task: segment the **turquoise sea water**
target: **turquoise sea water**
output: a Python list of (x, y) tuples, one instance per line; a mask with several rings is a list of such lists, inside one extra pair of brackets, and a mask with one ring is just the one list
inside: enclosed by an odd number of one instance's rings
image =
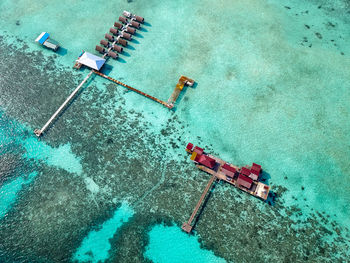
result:
[(215, 257), (211, 251), (206, 251), (200, 248), (200, 246), (196, 237), (190, 236), (183, 232), (176, 226), (155, 225), (149, 233), (150, 243), (146, 250), (145, 256), (154, 262), (199, 262), (226, 262), (224, 259)]
[(108, 253), (111, 248), (109, 241), (115, 234), (118, 228), (125, 222), (133, 215), (133, 211), (127, 203), (123, 203), (120, 208), (116, 210), (112, 218), (105, 222), (103, 224), (99, 230), (90, 232), (88, 236), (84, 239), (81, 245), (74, 256), (74, 260), (81, 262), (104, 262), (108, 257)]
[[(5, 0), (0, 3), (0, 179), (1, 206), (0, 237), (0, 262), (69, 262), (73, 261), (144, 262), (185, 262), (189, 247), (194, 251), (192, 260), (242, 262), (308, 262), (345, 262), (349, 256), (350, 150), (350, 107), (349, 74), (350, 6), (346, 0), (221, 1), (140, 1), (51, 1)], [(124, 9), (145, 17), (146, 23), (118, 61), (109, 60), (103, 72), (114, 78), (166, 101), (182, 74), (197, 81), (195, 88), (186, 88), (174, 112), (145, 98), (116, 86), (97, 76), (93, 77), (44, 137), (38, 140), (31, 132), (43, 124), (85, 76), (89, 70), (76, 71), (72, 69), (74, 61), (83, 49), (91, 52)], [(195, 168), (183, 149), (189, 141), (239, 166), (256, 162), (261, 164), (277, 199), (273, 207), (223, 184), (216, 185), (196, 225), (194, 236), (186, 237), (179, 227), (190, 215), (209, 177)], [(56, 54), (37, 45), (34, 40), (42, 31), (46, 31), (64, 47)], [(244, 252), (253, 247), (256, 253), (251, 256)], [(82, 258), (74, 258), (81, 251)]]
[(9, 182), (1, 187), (0, 198), (1, 196), (0, 209), (0, 218), (3, 218), (15, 202), (17, 197), (19, 194), (19, 192), (23, 186), (29, 183), (33, 180), (36, 175), (37, 174), (33, 173), (26, 178), (20, 177), (10, 182)]

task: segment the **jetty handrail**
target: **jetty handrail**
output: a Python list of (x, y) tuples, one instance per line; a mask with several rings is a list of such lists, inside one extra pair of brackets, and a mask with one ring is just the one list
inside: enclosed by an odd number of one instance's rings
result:
[(102, 73), (95, 70), (93, 70), (94, 73), (107, 79), (118, 84), (119, 85), (123, 86), (133, 91), (142, 95), (159, 103), (171, 109), (174, 106), (163, 101), (145, 93), (130, 86), (121, 82), (106, 75)]
[(41, 129), (35, 129), (34, 133), (39, 137), (40, 137), (50, 125), (53, 121), (60, 113), (70, 101), (78, 92), (83, 85), (89, 78), (92, 75), (93, 71), (90, 71), (90, 72), (85, 78), (70, 95), (64, 102), (51, 117), (45, 124)]

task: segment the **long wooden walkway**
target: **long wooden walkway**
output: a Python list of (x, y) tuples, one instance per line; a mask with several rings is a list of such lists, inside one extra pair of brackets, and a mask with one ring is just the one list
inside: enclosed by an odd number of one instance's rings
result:
[(125, 87), (137, 93), (142, 95), (159, 103), (168, 108), (173, 108), (173, 105), (171, 105), (150, 95), (145, 93), (130, 86), (121, 82), (106, 75), (102, 73), (95, 70), (93, 70), (95, 74), (96, 74), (109, 80), (116, 83), (117, 84)]
[(67, 105), (75, 96), (79, 91), (85, 82), (89, 79), (93, 72), (94, 71), (90, 71), (88, 75), (85, 78), (77, 87), (69, 96), (64, 102), (51, 117), (45, 124), (41, 129), (35, 129), (34, 132), (36, 135), (36, 136), (40, 137), (48, 128), (50, 125), (63, 110)]
[(201, 205), (212, 185), (217, 176), (213, 175), (209, 181), (198, 202), (191, 215), (191, 216), (187, 222), (183, 223), (182, 228), (185, 232), (190, 233), (193, 227), (191, 224), (197, 213)]

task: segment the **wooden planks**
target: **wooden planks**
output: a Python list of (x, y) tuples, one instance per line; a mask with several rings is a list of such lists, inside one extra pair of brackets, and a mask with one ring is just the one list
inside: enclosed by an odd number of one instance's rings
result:
[(202, 203), (211, 187), (213, 183), (216, 178), (216, 175), (213, 175), (209, 181), (199, 200), (190, 217), (189, 220), (182, 225), (182, 229), (186, 232), (188, 233), (191, 232), (192, 228), (191, 224), (197, 213)]

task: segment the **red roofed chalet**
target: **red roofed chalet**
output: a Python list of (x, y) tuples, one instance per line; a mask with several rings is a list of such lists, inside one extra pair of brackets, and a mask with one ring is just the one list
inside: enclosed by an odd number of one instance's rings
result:
[(237, 170), (226, 163), (222, 166), (222, 171), (226, 176), (231, 177), (233, 178), (236, 171)]
[(212, 168), (214, 167), (216, 163), (215, 159), (212, 158), (208, 156), (204, 155), (200, 155), (197, 160), (197, 158), (196, 157), (196, 161), (201, 164), (207, 167)]
[(192, 143), (188, 143), (187, 147), (186, 148), (187, 151), (192, 151), (193, 147), (193, 144)]
[(240, 173), (244, 175), (249, 176), (251, 173), (250, 169), (246, 168), (247, 167), (242, 167)]
[(197, 146), (195, 146), (193, 151), (197, 153), (199, 155), (201, 155), (202, 154), (204, 150), (201, 148)]
[(242, 174), (239, 174), (237, 181), (237, 184), (245, 187), (248, 189), (250, 188), (253, 181), (252, 179)]
[(261, 171), (261, 165), (255, 164), (257, 163), (253, 163), (252, 167), (251, 168), (251, 172), (256, 175), (259, 176), (259, 175)]

